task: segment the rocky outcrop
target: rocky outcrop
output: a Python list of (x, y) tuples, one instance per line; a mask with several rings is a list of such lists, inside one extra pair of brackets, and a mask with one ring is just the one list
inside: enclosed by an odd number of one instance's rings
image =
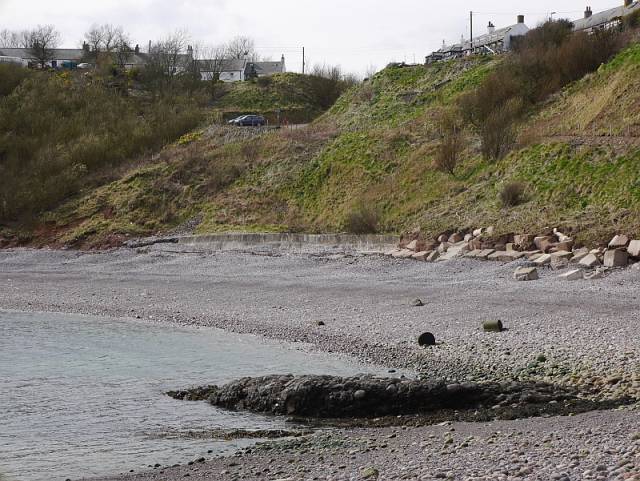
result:
[(212, 386), (168, 393), (173, 398), (184, 400), (206, 400), (213, 405), (231, 410), (242, 410), (279, 415), (319, 418), (362, 418), (397, 415), (426, 413), (446, 409), (474, 409), (496, 405), (535, 404), (576, 399), (576, 392), (545, 384), (498, 383), (484, 384), (465, 383), (459, 384), (432, 383), (423, 381), (392, 378), (382, 378), (366, 375), (347, 378), (311, 375), (304, 376), (274, 375), (265, 377), (243, 378), (221, 387)]

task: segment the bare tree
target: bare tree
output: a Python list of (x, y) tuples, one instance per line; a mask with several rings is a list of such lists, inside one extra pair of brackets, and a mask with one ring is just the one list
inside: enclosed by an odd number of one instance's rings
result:
[(226, 46), (220, 45), (218, 46), (196, 46), (194, 49), (194, 56), (197, 73), (200, 81), (204, 81), (210, 96), (215, 99), (221, 89), (220, 74), (224, 66), (224, 62), (226, 55)]
[(48, 62), (52, 60), (54, 55), (53, 50), (59, 45), (60, 39), (60, 35), (53, 25), (39, 25), (37, 28), (29, 32), (28, 36), (27, 47), (32, 58), (36, 60), (41, 67), (44, 68)]
[(84, 42), (88, 46), (90, 58), (97, 58), (100, 52), (102, 51), (104, 42), (104, 31), (102, 27), (95, 24), (84, 34)]
[(134, 53), (133, 49), (131, 47), (131, 41), (127, 34), (121, 32), (118, 36), (114, 42), (113, 49), (111, 54), (114, 64), (122, 70), (124, 70)]
[(183, 73), (190, 67), (191, 60), (187, 54), (188, 42), (188, 36), (186, 32), (182, 31), (176, 31), (175, 33), (163, 39), (152, 44), (149, 54), (145, 74), (149, 82), (156, 87), (169, 87), (173, 82), (174, 78)]
[(122, 38), (127, 36), (121, 26), (115, 26), (110, 24), (106, 24), (102, 26), (103, 38), (103, 43), (104, 51), (111, 53), (117, 46), (121, 42)]
[(256, 51), (254, 40), (248, 37), (241, 36), (237, 36), (226, 45), (226, 56), (235, 59), (243, 59), (245, 58), (253, 62), (258, 61), (259, 57)]
[(13, 31), (6, 29), (0, 30), (0, 48), (27, 48), (28, 44), (29, 32), (25, 31)]

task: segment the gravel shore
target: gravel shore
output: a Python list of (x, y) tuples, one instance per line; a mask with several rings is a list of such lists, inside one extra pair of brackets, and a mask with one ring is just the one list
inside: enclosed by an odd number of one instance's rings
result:
[[(200, 247), (166, 246), (99, 252), (9, 250), (0, 252), (0, 309), (78, 313), (211, 326), (283, 340), (310, 343), (315, 349), (353, 356), (370, 363), (418, 370), (423, 376), (454, 381), (536, 380), (579, 387), (585, 396), (606, 400), (624, 396), (640, 398), (640, 351), (638, 311), (639, 270), (615, 271), (602, 280), (568, 282), (559, 280), (556, 273), (542, 270), (539, 282), (516, 282), (511, 278), (516, 265), (462, 260), (432, 264), (326, 251), (288, 252), (257, 250), (250, 252), (209, 252)], [(640, 479), (640, 412), (633, 406), (617, 410), (562, 417), (445, 426), (395, 427), (325, 431), (291, 442), (258, 447), (238, 458), (218, 459), (141, 475), (132, 475), (132, 479), (182, 479), (185, 475), (197, 479), (358, 479), (379, 473), (379, 479)], [(434, 332), (438, 344), (435, 348), (419, 349), (415, 339), (424, 331)], [(508, 329), (502, 333), (483, 333), (481, 323), (488, 319), (500, 319)], [(410, 306), (415, 297), (423, 300), (424, 307)]]

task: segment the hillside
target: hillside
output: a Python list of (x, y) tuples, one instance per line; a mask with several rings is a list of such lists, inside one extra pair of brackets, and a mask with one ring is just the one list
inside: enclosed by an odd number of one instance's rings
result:
[[(41, 217), (34, 243), (63, 243), (78, 246), (108, 246), (133, 236), (193, 228), (199, 233), (223, 231), (304, 231), (317, 232), (351, 230), (354, 214), (363, 213), (376, 218), (379, 232), (401, 232), (419, 227), (428, 234), (493, 225), (497, 233), (532, 232), (556, 226), (573, 233), (580, 243), (607, 239), (616, 231), (640, 234), (640, 148), (638, 143), (640, 94), (634, 87), (640, 79), (640, 45), (634, 44), (593, 73), (570, 85), (531, 111), (519, 127), (518, 143), (508, 156), (493, 162), (482, 158), (477, 135), (470, 131), (461, 162), (451, 175), (434, 168), (434, 154), (441, 137), (437, 120), (459, 96), (474, 89), (501, 60), (478, 58), (425, 66), (387, 68), (365, 83), (350, 90), (329, 110), (305, 129), (258, 133), (213, 126), (167, 147), (150, 162), (127, 171), (119, 180), (87, 191)], [(499, 198), (504, 185), (516, 181), (526, 188), (522, 204), (504, 208)], [(232, 96), (226, 98), (224, 108), (240, 110), (238, 106), (260, 105), (261, 95), (244, 105)], [(259, 86), (246, 85), (247, 93)], [(26, 238), (34, 235), (21, 230)]]

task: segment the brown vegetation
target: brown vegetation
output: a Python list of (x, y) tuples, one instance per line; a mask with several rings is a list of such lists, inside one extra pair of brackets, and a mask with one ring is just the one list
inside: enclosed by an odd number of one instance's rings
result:
[(625, 36), (616, 30), (598, 32), (591, 35), (581, 32), (573, 34), (571, 22), (562, 20), (549, 22), (531, 31), (516, 44), (515, 50), (475, 91), (463, 96), (459, 103), (465, 119), (480, 135), (483, 155), (490, 160), (499, 159), (511, 150), (516, 137), (515, 129), (519, 120), (536, 104), (570, 83), (595, 70), (609, 59), (625, 45)]

